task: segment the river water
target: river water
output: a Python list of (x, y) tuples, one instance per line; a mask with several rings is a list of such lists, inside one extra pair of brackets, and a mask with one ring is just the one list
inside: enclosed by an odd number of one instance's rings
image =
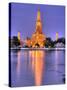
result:
[(30, 86), (37, 86), (48, 85), (63, 84), (65, 83), (65, 50), (11, 50), (11, 86), (14, 87)]

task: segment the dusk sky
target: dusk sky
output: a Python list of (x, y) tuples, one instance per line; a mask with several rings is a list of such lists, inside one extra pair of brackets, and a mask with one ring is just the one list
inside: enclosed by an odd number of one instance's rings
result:
[(26, 37), (31, 37), (32, 35), (35, 31), (36, 22), (37, 14), (38, 9), (40, 9), (41, 15), (42, 27), (42, 31), (46, 36), (47, 37), (51, 37), (53, 41), (54, 40), (56, 39), (56, 33), (57, 31), (59, 35), (59, 39), (61, 37), (65, 37), (65, 7), (63, 6), (45, 5), (39, 4), (30, 4), (16, 3), (12, 3), (11, 6), (11, 36), (17, 36), (18, 32), (22, 33), (21, 34), (21, 38), (24, 39), (26, 39)]

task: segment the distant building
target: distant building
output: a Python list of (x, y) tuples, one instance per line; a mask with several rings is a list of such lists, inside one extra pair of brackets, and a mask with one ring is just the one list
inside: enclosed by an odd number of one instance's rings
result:
[(55, 48), (65, 48), (65, 45), (62, 43), (56, 43), (55, 46)]
[(31, 39), (28, 37), (27, 37), (25, 42), (28, 47), (31, 47)]

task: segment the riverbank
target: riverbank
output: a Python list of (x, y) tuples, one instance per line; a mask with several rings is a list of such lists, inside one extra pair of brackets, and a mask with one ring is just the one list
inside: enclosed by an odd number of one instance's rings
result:
[(19, 50), (17, 49), (24, 50), (65, 50), (65, 48), (11, 48), (11, 50)]

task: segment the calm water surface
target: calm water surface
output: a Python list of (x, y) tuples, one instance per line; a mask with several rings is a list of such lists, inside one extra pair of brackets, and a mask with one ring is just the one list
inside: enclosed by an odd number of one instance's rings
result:
[(13, 87), (26, 86), (32, 86), (43, 85), (47, 85), (60, 84), (64, 84), (65, 78), (65, 52), (66, 51), (62, 50), (57, 51), (59, 50), (20, 50), (16, 51), (12, 50), (11, 53), (11, 83)]

